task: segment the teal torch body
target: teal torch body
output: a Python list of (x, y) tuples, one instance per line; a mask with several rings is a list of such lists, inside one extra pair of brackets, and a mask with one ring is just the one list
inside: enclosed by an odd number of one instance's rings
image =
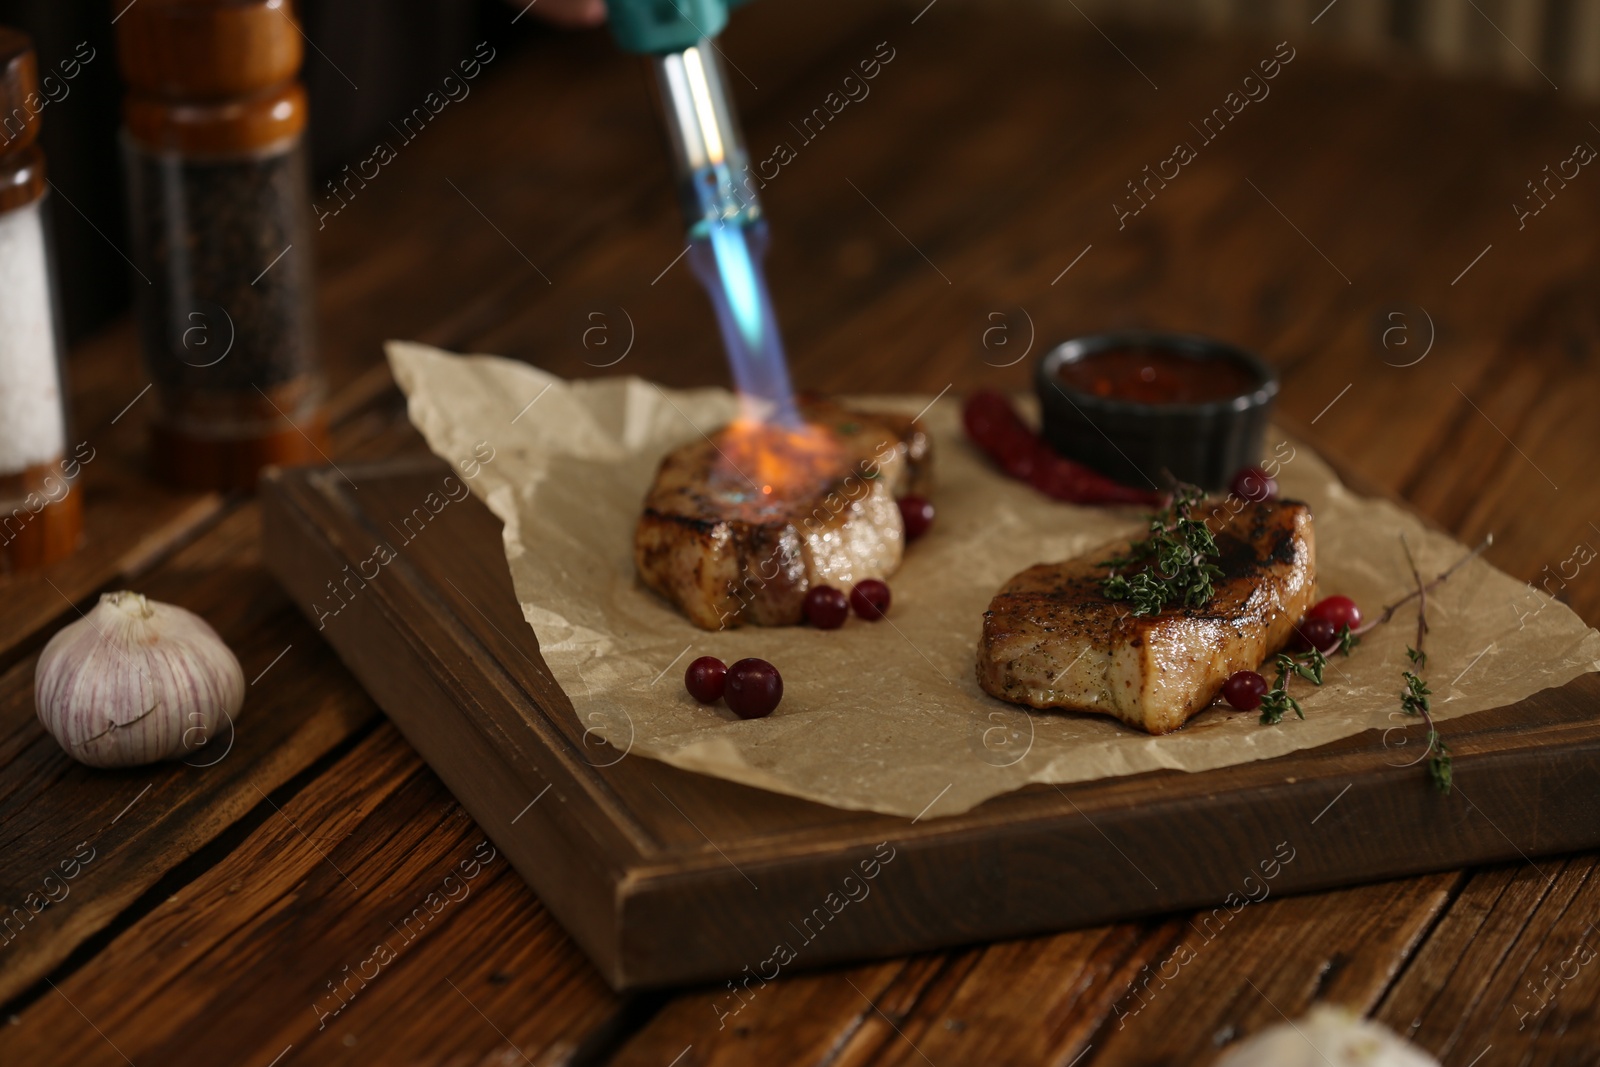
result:
[(657, 54), (680, 51), (692, 46), (700, 39), (717, 37), (726, 25), (730, 9), (739, 5), (728, 0), (607, 0), (607, 13), (614, 38), (623, 50), (643, 54)]

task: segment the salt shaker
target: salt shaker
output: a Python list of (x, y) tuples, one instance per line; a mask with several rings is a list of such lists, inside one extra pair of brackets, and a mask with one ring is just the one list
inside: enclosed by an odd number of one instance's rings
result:
[(288, 0), (140, 0), (117, 20), (119, 63), (128, 88), (123, 107), (123, 133), (143, 356), (160, 405), (151, 433), (151, 458), (157, 475), (186, 489), (252, 488), (263, 465), (326, 462), (327, 438), (323, 380), (314, 341), (310, 193), (305, 148), (306, 94), (297, 78), (304, 46)]
[(19, 31), (0, 26), (0, 573), (59, 561), (74, 552), (82, 532), (82, 507), (78, 479), (83, 463), (94, 456), (87, 444), (69, 453), (60, 323), (46, 213), (47, 191), (44, 156), (36, 142), (42, 105), (31, 39)]

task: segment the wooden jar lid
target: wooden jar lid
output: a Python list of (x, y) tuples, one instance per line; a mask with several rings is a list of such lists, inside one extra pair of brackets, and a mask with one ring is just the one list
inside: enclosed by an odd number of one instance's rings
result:
[(117, 24), (119, 64), (130, 89), (123, 104), (124, 120), (133, 139), (148, 149), (198, 155), (246, 153), (281, 143), (301, 133), (306, 125), (306, 97), (296, 78), (303, 56), (303, 40), (289, 0), (138, 0)]
[(39, 113), (42, 108), (42, 99), (38, 93), (37, 65), (31, 39), (23, 32), (0, 25), (0, 156), (20, 151), (34, 143), (40, 126)]
[(118, 61), (125, 80), (136, 93), (191, 103), (226, 100), (253, 95), (281, 85), (296, 76), (303, 58), (303, 40), (288, 0), (142, 0), (129, 7), (117, 24)]

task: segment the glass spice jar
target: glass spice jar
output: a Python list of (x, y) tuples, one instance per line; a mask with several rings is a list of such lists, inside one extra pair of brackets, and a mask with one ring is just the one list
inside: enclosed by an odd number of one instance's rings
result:
[(81, 539), (82, 509), (78, 478), (85, 456), (67, 453), (68, 428), (61, 346), (61, 332), (48, 227), (45, 158), (36, 141), (43, 102), (38, 90), (36, 60), (29, 37), (18, 31), (0, 26), (0, 574), (67, 558)]
[(252, 488), (263, 465), (326, 461), (327, 436), (323, 381), (314, 341), (310, 191), (305, 148), (306, 96), (298, 79), (303, 41), (288, 0), (145, 0), (128, 8), (117, 25), (119, 62), (126, 84), (123, 140), (135, 261), (142, 351), (160, 403), (150, 442), (156, 474), (184, 488), (219, 489)]

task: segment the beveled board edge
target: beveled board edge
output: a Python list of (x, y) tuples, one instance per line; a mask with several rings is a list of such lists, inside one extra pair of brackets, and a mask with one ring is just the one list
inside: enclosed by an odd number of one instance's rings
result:
[[(553, 748), (528, 735), (517, 745), (497, 745), (487, 717), (478, 713), (484, 693), (463, 680), (460, 669), (469, 662), (459, 651), (438, 655), (439, 647), (454, 644), (411, 624), (432, 618), (439, 605), (418, 600), (414, 582), (404, 584), (407, 596), (398, 596), (405, 560), (389, 564), (394, 582), (372, 583), (342, 609), (338, 628), (322, 631), (344, 663), (589, 956), (615, 987), (621, 987), (604, 962), (617, 956), (617, 930), (612, 900), (622, 866), (603, 837), (572, 838), (583, 833), (582, 822), (560, 817), (565, 807), (585, 808), (585, 786)], [(329, 497), (315, 487), (316, 470), (266, 471), (260, 485), (264, 563), (314, 625), (320, 620), (308, 607), (329, 595), (323, 583), (343, 576), (345, 568), (368, 558), (367, 543), (339, 538), (337, 518), (326, 511)], [(370, 468), (360, 473), (363, 478), (382, 476)]]

